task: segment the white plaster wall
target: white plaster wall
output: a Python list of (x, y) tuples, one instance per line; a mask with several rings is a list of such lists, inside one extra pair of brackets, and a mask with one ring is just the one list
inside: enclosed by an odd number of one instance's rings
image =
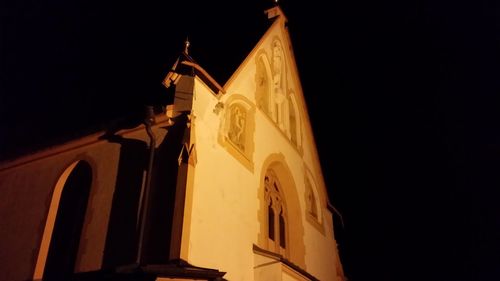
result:
[(198, 79), (195, 88), (194, 118), (193, 125), (197, 157), (194, 182), (191, 226), (190, 227), (189, 260), (193, 265), (215, 268), (228, 272), (226, 278), (230, 280), (253, 280), (253, 262), (252, 245), (258, 227), (256, 213), (251, 211), (258, 207), (257, 188), (258, 182), (253, 174), (245, 168), (219, 145), (217, 141), (221, 113), (218, 115), (213, 112), (217, 100)]
[(274, 259), (264, 256), (255, 253), (254, 257), (255, 257), (254, 261), (255, 267), (255, 275), (254, 280), (266, 280), (281, 281), (282, 277), (281, 266), (280, 262)]
[[(286, 164), (292, 173), (297, 190), (302, 214), (301, 220), (304, 227), (304, 242), (306, 249), (305, 263), (307, 271), (321, 280), (336, 280), (335, 257), (336, 249), (332, 231), (331, 213), (326, 209), (325, 202), (318, 202), (322, 208), (324, 234), (307, 221), (305, 214), (305, 206), (304, 165), (310, 170), (318, 187), (324, 189), (324, 185), (309, 124), (300, 86), (288, 44), (288, 38), (283, 36), (284, 31), (279, 24), (275, 24), (238, 70), (225, 87), (227, 93), (218, 100), (200, 79), (196, 79), (193, 112), (193, 141), (196, 147), (197, 161), (194, 171), (194, 176), (188, 257), (188, 261), (194, 265), (219, 269), (227, 272), (225, 278), (229, 280), (254, 280), (254, 256), (251, 244), (256, 244), (260, 227), (258, 220), (259, 201), (257, 192), (262, 178), (262, 165), (269, 155), (278, 153), (284, 155)], [(303, 131), (302, 151), (295, 148), (268, 116), (258, 109), (255, 114), (254, 151), (252, 157), (253, 171), (249, 170), (230, 154), (218, 141), (224, 111), (215, 114), (214, 108), (219, 101), (223, 103), (234, 94), (242, 95), (255, 105), (255, 63), (254, 54), (263, 48), (271, 58), (271, 42), (276, 37), (280, 38), (286, 53), (288, 85), (296, 94), (300, 110), (300, 120)]]

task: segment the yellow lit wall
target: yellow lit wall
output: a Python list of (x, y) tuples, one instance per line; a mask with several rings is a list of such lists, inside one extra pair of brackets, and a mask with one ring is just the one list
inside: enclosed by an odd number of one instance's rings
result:
[[(302, 229), (296, 229), (301, 233), (303, 247), (297, 247), (299, 253), (289, 253), (287, 259), (321, 280), (338, 280), (336, 269), (337, 260), (336, 243), (333, 237), (332, 215), (326, 206), (327, 196), (310, 125), (289, 39), (284, 26), (284, 21), (281, 17), (272, 26), (224, 87), (226, 93), (216, 96), (200, 79), (196, 79), (193, 111), (192, 141), (196, 149), (196, 163), (190, 167), (191, 184), (188, 188), (188, 202), (186, 211), (183, 244), (184, 257), (192, 264), (227, 271), (225, 278), (229, 280), (260, 280), (258, 276), (269, 278), (264, 272), (270, 271), (259, 266), (265, 259), (255, 258), (252, 246), (264, 247), (262, 227), (261, 185), (267, 167), (276, 160), (288, 171), (291, 178), (287, 179), (295, 190), (286, 192), (295, 194), (296, 201), (285, 202), (289, 205), (295, 203), (300, 215), (288, 220), (299, 220)], [(291, 142), (289, 134), (283, 131), (257, 101), (259, 77), (266, 76), (272, 83), (273, 75), (259, 73), (258, 58), (266, 56), (271, 70), (273, 59), (273, 45), (277, 40), (283, 48), (285, 70), (282, 77), (285, 81), (284, 90), (294, 96), (298, 111), (299, 146)], [(238, 102), (247, 107), (244, 151), (239, 150), (227, 137), (227, 124), (231, 119), (231, 104)], [(305, 176), (311, 181), (317, 201), (319, 218), (308, 217), (306, 202)], [(283, 273), (282, 280), (293, 280), (290, 274)]]

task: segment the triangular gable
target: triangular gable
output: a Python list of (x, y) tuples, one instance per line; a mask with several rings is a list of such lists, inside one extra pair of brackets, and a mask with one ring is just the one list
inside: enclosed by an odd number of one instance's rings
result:
[(261, 38), (254, 48), (233, 74), (223, 87), (227, 94), (237, 93), (244, 96), (255, 103), (258, 108), (265, 112), (268, 117), (272, 119), (297, 148), (312, 172), (318, 187), (322, 203), (326, 205), (328, 198), (323, 176), (305, 101), (291, 41), (286, 24), (287, 19), (280, 8), (277, 6), (265, 12), (273, 23)]

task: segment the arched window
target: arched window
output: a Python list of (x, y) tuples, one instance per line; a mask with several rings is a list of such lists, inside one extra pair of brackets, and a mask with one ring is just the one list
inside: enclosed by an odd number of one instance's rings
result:
[(286, 256), (287, 242), (287, 216), (285, 203), (283, 199), (283, 195), (281, 193), (281, 185), (273, 170), (268, 170), (265, 176), (264, 183), (264, 196), (267, 207), (267, 225), (268, 249)]
[(257, 216), (259, 220), (259, 229), (257, 237), (257, 246), (268, 251), (278, 254), (297, 265), (305, 267), (305, 260), (304, 227), (303, 222), (304, 210), (301, 206), (301, 198), (299, 198), (299, 189), (295, 181), (295, 177), (286, 163), (284, 155), (280, 153), (278, 154), (270, 154), (263, 163), (261, 167), (258, 196), (259, 200), (259, 207), (257, 211)]
[(90, 165), (84, 161), (78, 161), (69, 166), (63, 173), (59, 179), (54, 189), (45, 227), (41, 245), (39, 251), (33, 279), (41, 280), (43, 275), (43, 280), (68, 280), (74, 272), (76, 262), (80, 243), (80, 238), (84, 222), (92, 181), (92, 170)]

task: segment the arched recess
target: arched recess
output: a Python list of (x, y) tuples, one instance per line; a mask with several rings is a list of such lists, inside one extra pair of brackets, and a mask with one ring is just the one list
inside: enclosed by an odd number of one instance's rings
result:
[(291, 141), (295, 146), (299, 148), (302, 146), (302, 142), (301, 117), (299, 113), (298, 106), (296, 100), (295, 95), (292, 90), (288, 95), (289, 121), (289, 137)]
[(255, 95), (257, 107), (262, 110), (267, 117), (283, 132), (293, 145), (300, 149), (302, 145), (301, 124), (301, 120), (295, 95), (292, 89), (288, 89), (286, 60), (285, 55), (281, 41), (277, 37), (273, 39), (271, 50), (271, 59), (269, 59), (265, 49), (263, 49), (258, 52), (255, 59), (256, 67), (255, 77), (256, 89)]
[(287, 75), (286, 60), (282, 44), (279, 38), (275, 37), (272, 43), (271, 69), (272, 77), (272, 93), (271, 116), (276, 124), (283, 132), (287, 132), (288, 114), (288, 106), (286, 98), (287, 80)]
[(308, 215), (313, 216), (314, 220), (318, 221), (320, 217), (320, 208), (318, 208), (318, 201), (315, 189), (312, 185), (311, 182), (307, 176), (305, 178), (305, 188), (306, 210)]
[[(306, 217), (307, 221), (313, 226), (321, 233), (325, 236), (324, 219), (325, 211), (327, 208), (327, 195), (323, 187), (319, 185), (316, 178), (308, 167), (304, 164), (304, 180), (305, 190), (304, 197), (306, 205), (306, 211), (305, 209)], [(316, 216), (312, 214), (315, 212), (311, 209), (313, 200), (315, 204), (315, 210)]]
[(232, 93), (225, 102), (225, 106), (224, 113), (219, 132), (219, 143), (236, 159), (248, 169), (253, 172), (254, 135), (255, 133), (255, 106), (253, 106), (250, 100), (244, 96)]
[(271, 94), (273, 90), (272, 83), (271, 65), (268, 58), (265, 50), (262, 50), (257, 53), (256, 60), (256, 71), (255, 75), (256, 91), (255, 95), (256, 99), (257, 107), (264, 111), (265, 114), (271, 118), (272, 114), (271, 110), (271, 106), (273, 103), (272, 95)]
[(286, 208), (287, 217), (286, 221), (287, 247), (285, 258), (303, 268), (306, 268), (305, 261), (305, 248), (303, 239), (304, 235), (303, 217), (303, 213), (300, 207), (299, 198), (294, 178), (282, 154), (272, 154), (267, 158), (262, 167), (260, 177), (258, 194), (260, 205), (258, 212), (258, 216), (260, 225), (260, 231), (258, 235), (258, 246), (271, 251), (276, 252), (274, 246), (270, 245), (268, 235), (269, 231), (268, 226), (268, 203), (265, 197), (266, 184), (265, 179), (271, 170), (279, 180), (280, 186), (280, 192)]
[(50, 204), (34, 271), (33, 280), (65, 280), (73, 273), (78, 252), (80, 239), (92, 183), (92, 168), (88, 162), (81, 160), (73, 163), (66, 168), (59, 178), (54, 188)]

